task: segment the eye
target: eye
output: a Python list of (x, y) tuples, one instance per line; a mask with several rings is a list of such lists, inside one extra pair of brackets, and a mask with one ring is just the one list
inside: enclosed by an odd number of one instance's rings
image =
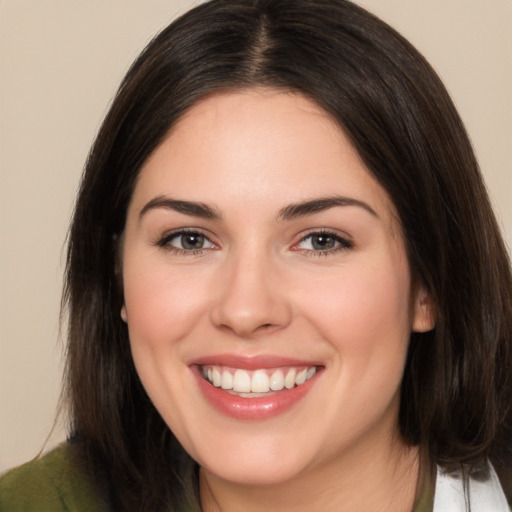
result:
[(313, 232), (301, 239), (295, 247), (298, 249), (312, 252), (325, 253), (337, 252), (339, 250), (348, 249), (353, 247), (353, 243), (350, 241), (336, 234), (328, 232)]
[(212, 249), (216, 247), (202, 232), (183, 230), (181, 231), (172, 233), (159, 240), (158, 245), (171, 249), (186, 252), (195, 252), (207, 249)]

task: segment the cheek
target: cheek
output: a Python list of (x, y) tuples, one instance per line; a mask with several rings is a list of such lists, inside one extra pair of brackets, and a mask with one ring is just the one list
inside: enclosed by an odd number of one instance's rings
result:
[(362, 360), (366, 360), (376, 354), (390, 361), (402, 358), (405, 354), (410, 332), (409, 303), (410, 283), (407, 265), (394, 265), (391, 261), (389, 265), (371, 266), (353, 269), (349, 272), (341, 274), (337, 280), (330, 280), (316, 287), (304, 296), (304, 312), (322, 333), (324, 338), (330, 342), (341, 354), (346, 353)]
[(409, 306), (409, 274), (392, 266), (381, 270), (353, 272), (341, 278), (335, 286), (331, 284), (332, 293), (323, 294), (318, 291), (308, 296), (308, 303), (304, 306), (309, 322), (314, 324), (324, 340), (328, 342), (336, 355), (330, 363), (333, 379), (331, 386), (332, 393), (329, 402), (325, 406), (332, 418), (332, 424), (338, 425), (346, 421), (347, 413), (351, 418), (350, 428), (357, 432), (363, 431), (389, 413), (390, 422), (396, 421), (398, 395), (406, 357), (410, 333)]
[(124, 272), (124, 291), (125, 303), (132, 346), (141, 345), (149, 345), (156, 349), (169, 343), (179, 341), (188, 333), (196, 322), (199, 311), (204, 309), (204, 295), (199, 294), (200, 284), (200, 276), (190, 276), (186, 279), (180, 278), (180, 271), (171, 271), (164, 265), (158, 265), (153, 261), (146, 264), (135, 256), (125, 261)]
[(125, 303), (131, 350), (135, 366), (142, 383), (153, 403), (167, 423), (183, 438), (187, 438), (187, 430), (182, 423), (182, 415), (174, 414), (188, 404), (181, 399), (189, 392), (190, 380), (186, 366), (182, 364), (181, 355), (184, 345), (183, 341), (197, 323), (197, 313), (201, 307), (196, 291), (197, 283), (185, 282), (179, 278), (180, 273), (170, 272), (167, 265), (156, 265), (154, 259), (150, 262), (136, 256), (138, 252), (134, 251), (125, 259), (123, 271)]

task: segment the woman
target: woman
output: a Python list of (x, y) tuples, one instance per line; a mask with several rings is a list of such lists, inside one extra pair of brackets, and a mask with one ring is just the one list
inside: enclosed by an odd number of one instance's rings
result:
[(0, 496), (9, 510), (78, 510), (85, 507), (95, 510), (436, 510), (507, 510), (512, 452), (512, 279), (508, 260), (465, 130), (441, 82), (420, 55), (393, 30), (357, 6), (343, 0), (228, 0), (208, 2), (184, 15), (155, 38), (129, 70), (91, 152), (82, 183), (70, 232), (65, 300), (69, 308), (68, 385), (72, 435), (64, 447), (3, 477)]

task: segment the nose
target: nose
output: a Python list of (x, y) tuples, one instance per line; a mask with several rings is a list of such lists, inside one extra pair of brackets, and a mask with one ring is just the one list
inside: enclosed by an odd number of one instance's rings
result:
[(219, 328), (230, 331), (239, 337), (247, 339), (255, 338), (264, 333), (271, 333), (284, 328), (291, 322), (291, 307), (286, 295), (286, 288), (284, 277), (268, 255), (264, 256), (260, 253), (231, 258), (226, 262), (217, 282), (220, 282), (217, 299), (211, 311), (212, 322)]

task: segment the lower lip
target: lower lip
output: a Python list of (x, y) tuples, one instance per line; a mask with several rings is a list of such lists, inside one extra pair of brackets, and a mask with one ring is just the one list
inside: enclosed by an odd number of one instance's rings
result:
[(279, 391), (265, 397), (245, 398), (235, 395), (214, 386), (202, 377), (200, 370), (196, 365), (190, 368), (192, 368), (200, 389), (204, 396), (217, 411), (227, 416), (241, 420), (249, 420), (253, 421), (269, 419), (285, 412), (298, 403), (308, 392), (314, 384), (319, 374), (319, 371), (310, 379), (303, 384), (288, 390)]

